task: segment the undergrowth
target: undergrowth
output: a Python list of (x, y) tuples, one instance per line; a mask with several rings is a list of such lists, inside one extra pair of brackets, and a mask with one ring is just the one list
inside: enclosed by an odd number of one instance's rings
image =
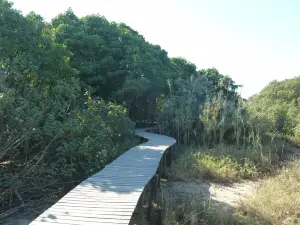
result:
[(228, 182), (234, 182), (243, 179), (247, 179), (254, 180), (263, 176), (274, 173), (279, 162), (279, 154), (270, 146), (264, 146), (261, 150), (250, 148), (238, 148), (234, 146), (222, 146), (220, 145), (209, 149), (204, 147), (200, 148), (186, 147), (182, 146), (177, 149), (175, 154), (176, 159), (172, 164), (171, 170), (173, 178), (177, 179), (188, 178), (203, 178), (208, 180)]
[(163, 214), (163, 225), (184, 225), (188, 224), (193, 225), (236, 225), (241, 224), (238, 217), (229, 213), (224, 212), (217, 209), (210, 204), (210, 201), (193, 201), (193, 199), (181, 199), (176, 202), (172, 204), (166, 204)]
[(27, 94), (24, 98), (20, 93), (12, 91), (7, 92), (0, 100), (0, 224), (8, 218), (14, 218), (18, 215), (28, 218), (33, 218), (38, 215), (46, 208), (63, 196), (75, 186), (92, 174), (97, 172), (129, 148), (136, 145), (139, 141), (134, 136), (134, 123), (127, 117), (127, 113), (124, 107), (94, 99), (90, 95), (82, 96), (78, 93), (78, 80), (73, 79), (69, 81), (58, 81), (52, 90), (53, 96), (45, 96), (32, 89), (27, 90)]
[(256, 223), (254, 224), (271, 225), (285, 225), (300, 224), (300, 167), (299, 162), (292, 162), (287, 166), (282, 169), (276, 176), (268, 178), (261, 186), (254, 195), (250, 198), (242, 202), (241, 206), (239, 208), (240, 213), (244, 215), (246, 218), (255, 219)]

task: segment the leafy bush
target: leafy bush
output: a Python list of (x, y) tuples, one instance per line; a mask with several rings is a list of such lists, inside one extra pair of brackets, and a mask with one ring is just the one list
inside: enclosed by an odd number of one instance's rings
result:
[(298, 136), (298, 130), (297, 126), (300, 120), (299, 116), (300, 114), (299, 109), (300, 85), (300, 78), (299, 76), (292, 79), (287, 79), (283, 81), (273, 81), (267, 86), (258, 94), (254, 96), (249, 99), (249, 111), (255, 116), (260, 118), (265, 121), (269, 123), (270, 127), (270, 131), (279, 133), (283, 135), (294, 136)]
[[(1, 131), (0, 142), (1, 146), (0, 153), (0, 172), (1, 176), (0, 185), (1, 194), (0, 201), (4, 206), (3, 211), (25, 204), (27, 208), (36, 207), (34, 202), (42, 200), (45, 206), (47, 201), (53, 202), (56, 198), (52, 194), (59, 195), (63, 194), (74, 185), (91, 174), (98, 171), (124, 151), (137, 143), (134, 137), (134, 124), (127, 116), (126, 108), (110, 103), (106, 103), (100, 99), (96, 100), (87, 95), (80, 94), (80, 82), (74, 78), (56, 81), (58, 82), (44, 94), (36, 89), (26, 89), (26, 95), (22, 96), (17, 90), (10, 89), (7, 93), (3, 94), (0, 100), (0, 115)], [(47, 195), (49, 199), (44, 199)], [(40, 207), (38, 211), (44, 208)]]

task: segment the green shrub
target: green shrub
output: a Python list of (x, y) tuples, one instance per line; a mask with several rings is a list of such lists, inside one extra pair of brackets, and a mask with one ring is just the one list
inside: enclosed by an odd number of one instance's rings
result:
[(239, 148), (232, 146), (218, 146), (210, 149), (203, 147), (198, 149), (194, 148), (181, 146), (175, 152), (176, 159), (172, 164), (172, 173), (175, 178), (181, 178), (185, 179), (189, 177), (196, 178), (202, 178), (215, 181), (220, 181), (231, 182), (238, 181), (242, 179), (256, 179), (265, 175), (274, 173), (279, 162), (278, 154), (273, 146), (267, 146), (263, 147), (263, 152), (259, 149), (245, 148)]
[[(28, 88), (25, 95), (15, 90), (11, 89), (0, 98), (0, 123), (1, 127), (0, 140), (0, 202), (3, 206), (3, 212), (21, 205), (35, 208), (34, 202), (50, 196), (48, 200), (42, 201), (52, 203), (57, 198), (52, 196), (63, 194), (83, 179), (100, 170), (124, 151), (136, 144), (137, 140), (134, 136), (134, 124), (127, 116), (127, 112), (124, 107), (98, 100), (93, 99), (88, 95), (81, 95), (79, 81), (74, 78), (57, 81), (55, 85), (45, 93), (33, 88)], [(44, 207), (38, 207), (37, 212), (41, 211)]]

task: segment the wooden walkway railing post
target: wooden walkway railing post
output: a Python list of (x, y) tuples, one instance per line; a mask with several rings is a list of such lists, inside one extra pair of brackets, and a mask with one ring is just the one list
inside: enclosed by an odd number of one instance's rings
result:
[(145, 192), (143, 192), (140, 199), (138, 209), (139, 220), (138, 221), (138, 225), (145, 225), (145, 209), (144, 211), (145, 203)]
[(158, 188), (158, 182), (159, 176), (156, 174), (152, 179), (149, 184), (150, 186), (150, 196), (148, 202), (147, 219), (151, 219), (152, 211), (153, 207), (154, 199), (156, 199), (156, 196)]

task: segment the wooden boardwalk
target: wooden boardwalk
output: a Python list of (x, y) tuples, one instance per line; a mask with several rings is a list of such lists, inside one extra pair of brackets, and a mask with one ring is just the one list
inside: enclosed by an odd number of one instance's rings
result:
[(169, 137), (147, 132), (143, 129), (136, 129), (136, 135), (146, 138), (147, 142), (132, 148), (123, 154), (102, 170), (81, 183), (62, 198), (54, 205), (47, 210), (29, 225), (51, 225), (55, 224), (68, 225), (83, 225), (116, 224), (129, 224), (133, 213), (144, 189), (147, 184), (155, 174), (159, 166), (160, 161), (165, 150), (174, 144), (176, 140)]

